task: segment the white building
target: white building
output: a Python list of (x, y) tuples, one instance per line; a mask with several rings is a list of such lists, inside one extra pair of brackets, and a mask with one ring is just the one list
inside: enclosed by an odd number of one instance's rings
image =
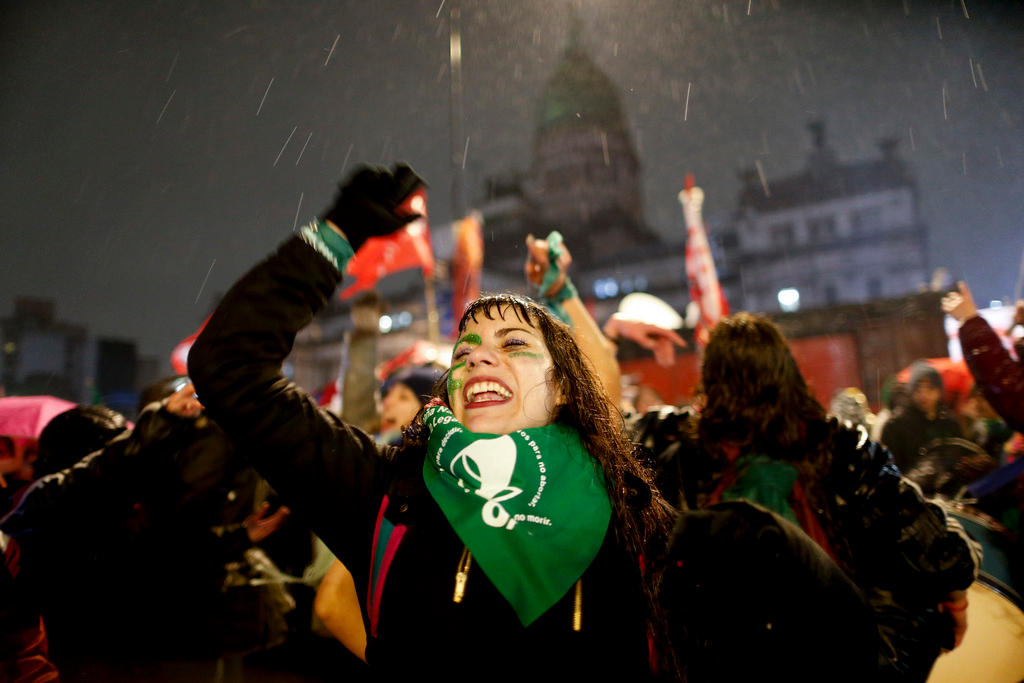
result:
[(926, 256), (927, 228), (920, 220), (916, 185), (904, 163), (896, 154), (896, 141), (882, 140), (880, 158), (841, 164), (825, 142), (823, 123), (811, 123), (814, 145), (803, 172), (781, 179), (763, 179), (753, 168), (741, 174), (743, 182), (737, 211), (711, 227), (721, 248), (718, 266), (722, 283), (733, 309), (770, 312), (798, 307), (811, 308), (897, 297), (917, 290), (929, 280)]

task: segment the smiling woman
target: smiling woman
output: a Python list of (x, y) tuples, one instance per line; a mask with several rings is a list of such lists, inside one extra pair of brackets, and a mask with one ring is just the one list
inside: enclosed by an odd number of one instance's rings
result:
[[(565, 400), (550, 387), (552, 363), (539, 330), (535, 329), (529, 319), (523, 320), (512, 302), (491, 302), (482, 299), (473, 306), (473, 312), (465, 320), (464, 331), (455, 347), (448, 386), (448, 399), (457, 418), (471, 431), (498, 434), (550, 424), (556, 405)], [(505, 320), (508, 313), (514, 326)]]
[(489, 671), (488, 680), (563, 679), (585, 677), (642, 680), (676, 670), (655, 596), (654, 572), (643, 572), (643, 558), (657, 555), (671, 525), (670, 509), (632, 453), (613, 405), (569, 329), (534, 302), (503, 294), (471, 303), (462, 319), (449, 377), (396, 446), (377, 446), (368, 435), (332, 416), (280, 373), (296, 333), (323, 307), (342, 278), (345, 262), (370, 234), (387, 234), (406, 223), (394, 211), (421, 181), (406, 165), (392, 171), (364, 169), (343, 187), (326, 220), (312, 223), (239, 281), (224, 298), (190, 353), (190, 372), (203, 403), (291, 507), (310, 521), (316, 532), (352, 573), (367, 624), (366, 662), (385, 680), (451, 672), (450, 652), (464, 671)]

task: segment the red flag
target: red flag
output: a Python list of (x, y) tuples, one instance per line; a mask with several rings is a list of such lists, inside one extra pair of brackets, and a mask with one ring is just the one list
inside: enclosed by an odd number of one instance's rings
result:
[(719, 283), (706, 235), (701, 212), (703, 193), (699, 187), (695, 187), (692, 174), (687, 174), (684, 189), (678, 194), (687, 227), (687, 241), (685, 253), (685, 260), (691, 300), (697, 303), (700, 308), (700, 318), (696, 327), (696, 338), (703, 347), (712, 327), (723, 317), (729, 314), (729, 307)]
[(451, 265), (452, 291), (452, 306), (453, 320), (458, 322), (466, 306), (480, 296), (482, 262), (483, 262), (482, 216), (477, 211), (453, 224), (454, 238), (454, 248)]
[(391, 235), (369, 238), (360, 248), (349, 262), (346, 269), (347, 274), (356, 278), (356, 282), (342, 291), (339, 298), (347, 299), (357, 292), (371, 288), (382, 278), (391, 273), (411, 268), (421, 267), (425, 278), (433, 274), (434, 262), (429, 229), (425, 188), (419, 187), (398, 208), (399, 215), (417, 213), (419, 217)]
[(171, 365), (176, 373), (180, 375), (187, 375), (188, 370), (187, 367), (188, 354), (193, 344), (208, 322), (210, 316), (208, 316), (196, 331), (181, 341), (172, 351), (170, 358)]

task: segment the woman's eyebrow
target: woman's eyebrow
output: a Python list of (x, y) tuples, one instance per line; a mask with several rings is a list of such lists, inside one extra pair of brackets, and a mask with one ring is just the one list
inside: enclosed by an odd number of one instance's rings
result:
[(494, 332), (495, 336), (501, 337), (505, 336), (510, 333), (518, 331), (537, 336), (536, 331), (521, 327), (507, 327), (498, 329), (495, 333)]

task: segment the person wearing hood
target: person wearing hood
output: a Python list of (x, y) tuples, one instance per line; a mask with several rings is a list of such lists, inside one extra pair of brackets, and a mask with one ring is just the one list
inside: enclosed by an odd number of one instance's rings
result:
[(895, 463), (901, 472), (909, 472), (930, 443), (937, 439), (958, 438), (963, 436), (959, 425), (942, 401), (943, 383), (940, 373), (923, 359), (912, 364), (908, 386), (911, 401), (887, 422), (881, 434), (881, 441), (892, 454)]

